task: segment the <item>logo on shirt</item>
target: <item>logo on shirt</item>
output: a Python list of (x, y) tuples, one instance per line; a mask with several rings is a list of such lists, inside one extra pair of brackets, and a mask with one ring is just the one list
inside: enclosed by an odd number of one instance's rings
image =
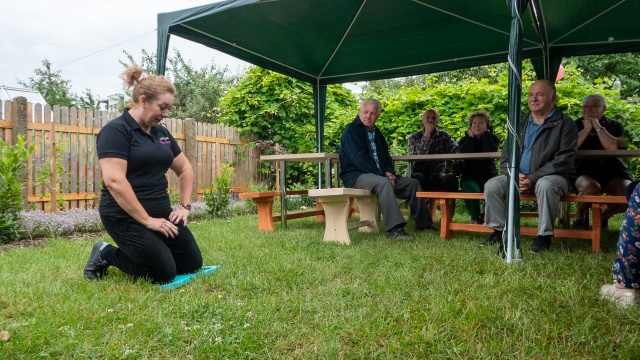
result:
[(170, 143), (170, 141), (169, 137), (160, 137), (159, 139), (159, 143), (165, 145), (171, 144)]

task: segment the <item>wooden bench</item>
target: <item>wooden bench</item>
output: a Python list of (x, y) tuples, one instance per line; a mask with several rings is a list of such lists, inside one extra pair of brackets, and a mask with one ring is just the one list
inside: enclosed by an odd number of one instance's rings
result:
[[(586, 239), (591, 239), (592, 248), (592, 252), (596, 253), (600, 251), (601, 227), (601, 211), (606, 204), (627, 204), (626, 196), (599, 196), (577, 195), (566, 195), (561, 197), (560, 201), (566, 202), (585, 203), (591, 203), (591, 209), (593, 221), (591, 230), (564, 229), (554, 229), (554, 237)], [(448, 192), (417, 192), (417, 197), (430, 199), (433, 203), (437, 203), (440, 207), (441, 212), (440, 225), (440, 237), (443, 239), (451, 239), (453, 235), (451, 230), (458, 230), (489, 233), (494, 231), (480, 224), (454, 223), (452, 220), (453, 214), (453, 204), (456, 199), (484, 200), (484, 193)], [(520, 227), (520, 233), (524, 235), (537, 236), (537, 227)], [(535, 194), (520, 194), (520, 200), (527, 201), (537, 201)]]
[[(359, 231), (368, 232), (378, 232), (378, 227), (376, 218), (377, 214), (377, 197), (368, 190), (348, 188), (332, 188), (328, 189), (319, 189), (309, 190), (308, 195), (316, 198), (317, 202), (321, 203), (324, 210), (326, 226), (323, 241), (333, 241), (347, 245), (351, 243), (348, 230), (357, 227)], [(350, 211), (350, 199), (354, 197), (359, 209), (360, 217), (360, 221), (356, 222), (348, 222)]]
[[(245, 199), (251, 199), (256, 204), (258, 216), (258, 230), (267, 231), (276, 231), (275, 222), (282, 221), (282, 215), (273, 216), (273, 208), (274, 198), (283, 194), (279, 191), (267, 191), (265, 192), (250, 192), (240, 193), (238, 197)], [(312, 210), (288, 214), (286, 216), (287, 220), (313, 216), (319, 216), (324, 215), (324, 211), (321, 209)], [(307, 195), (309, 190), (293, 190), (287, 191), (287, 195)]]

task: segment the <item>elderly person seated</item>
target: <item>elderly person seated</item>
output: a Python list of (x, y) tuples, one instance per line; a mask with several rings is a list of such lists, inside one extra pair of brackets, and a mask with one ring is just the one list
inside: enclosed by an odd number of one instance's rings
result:
[[(574, 188), (582, 195), (599, 195), (603, 193), (610, 195), (623, 195), (626, 187), (631, 183), (631, 176), (627, 168), (620, 158), (596, 158), (582, 157), (575, 160), (575, 179), (573, 179)], [(624, 129), (621, 123), (604, 115), (606, 108), (605, 98), (599, 94), (593, 94), (585, 97), (582, 102), (582, 117), (574, 121), (579, 132), (578, 139), (579, 150), (617, 150), (617, 138), (624, 136)], [(588, 221), (589, 203), (577, 203), (577, 209), (572, 228), (577, 229), (588, 229)], [(607, 230), (608, 220), (612, 215), (626, 211), (624, 205), (610, 205), (601, 213), (602, 228)]]
[[(468, 119), (468, 129), (464, 137), (458, 141), (459, 153), (497, 152), (500, 141), (498, 137), (492, 133), (491, 121), (489, 113), (481, 110), (472, 113)], [(461, 175), (460, 182), (460, 186), (463, 192), (470, 192), (477, 193), (484, 192), (484, 184), (490, 179), (498, 175), (494, 159), (479, 159), (477, 160), (465, 160), (457, 162), (455, 166), (456, 172)], [(470, 200), (466, 199), (465, 203), (471, 218), (470, 224), (482, 224), (483, 220), (481, 216), (479, 200)]]
[[(436, 129), (440, 119), (440, 115), (436, 109), (427, 109), (422, 116), (422, 121), (423, 129), (413, 133), (408, 137), (408, 155), (443, 154), (458, 153), (458, 145), (449, 133), (443, 130)], [(445, 191), (452, 192), (458, 190), (458, 182), (457, 178), (454, 174), (446, 172), (446, 160), (439, 160), (437, 161), (416, 161), (412, 169), (412, 177), (419, 181), (423, 191)]]

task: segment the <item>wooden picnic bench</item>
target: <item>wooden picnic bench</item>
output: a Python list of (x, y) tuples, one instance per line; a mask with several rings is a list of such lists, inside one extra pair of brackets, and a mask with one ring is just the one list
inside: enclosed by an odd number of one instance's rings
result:
[[(256, 204), (258, 216), (258, 230), (267, 231), (275, 231), (275, 222), (282, 221), (282, 215), (273, 216), (273, 205), (275, 197), (283, 195), (281, 191), (267, 191), (265, 192), (250, 192), (240, 193), (238, 197), (245, 199), (251, 199)], [(313, 216), (320, 216), (324, 215), (324, 211), (320, 208), (315, 210), (311, 210), (288, 214), (286, 215), (287, 219), (295, 219)], [(288, 190), (285, 195), (308, 195), (308, 190)]]
[[(377, 217), (377, 197), (368, 190), (348, 188), (330, 188), (328, 189), (317, 189), (309, 190), (308, 195), (316, 198), (317, 202), (321, 203), (324, 209), (325, 221), (325, 226), (324, 241), (333, 241), (347, 245), (351, 243), (348, 231), (350, 229), (357, 228), (363, 232), (378, 232)], [(351, 212), (351, 201), (354, 197), (358, 206), (360, 215), (360, 221), (354, 222), (347, 222)]]
[[(601, 228), (601, 209), (608, 204), (627, 204), (626, 196), (600, 196), (578, 195), (566, 195), (561, 197), (560, 201), (564, 202), (587, 203), (591, 203), (592, 222), (592, 226), (590, 230), (567, 229), (554, 229), (554, 236), (564, 238), (591, 239), (592, 248), (592, 252), (597, 254), (601, 249), (600, 241), (602, 229)], [(453, 215), (454, 203), (456, 199), (484, 200), (484, 193), (450, 192), (417, 192), (417, 197), (426, 198), (440, 206), (441, 215), (440, 218), (440, 237), (443, 239), (451, 239), (453, 236), (452, 230), (458, 230), (476, 232), (484, 232), (489, 233), (494, 230), (479, 224), (457, 223), (452, 222)], [(520, 226), (520, 233), (524, 235), (537, 236), (537, 227), (524, 227)], [(537, 201), (535, 194), (520, 194), (520, 200), (527, 201)]]

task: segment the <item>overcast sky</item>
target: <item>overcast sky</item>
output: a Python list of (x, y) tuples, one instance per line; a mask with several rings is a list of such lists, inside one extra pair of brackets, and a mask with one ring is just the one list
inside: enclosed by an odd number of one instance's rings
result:
[[(71, 91), (81, 96), (87, 88), (102, 98), (122, 91), (122, 82), (119, 76), (124, 69), (118, 60), (126, 60), (123, 49), (137, 60), (141, 59), (141, 49), (154, 53), (157, 45), (157, 14), (218, 2), (214, 0), (153, 0), (142, 1), (120, 0), (99, 1), (89, 0), (18, 0), (14, 1), (3, 1), (0, 7), (0, 85), (19, 87), (16, 79), (25, 80), (34, 75), (34, 69), (41, 68), (43, 59), (49, 59), (54, 70), (59, 69), (63, 78), (71, 81)], [(169, 56), (174, 55), (174, 49), (179, 50), (185, 59), (190, 60), (195, 68), (200, 69), (213, 61), (218, 65), (227, 66), (232, 73), (240, 71), (248, 64), (225, 54), (172, 35), (170, 42)]]

